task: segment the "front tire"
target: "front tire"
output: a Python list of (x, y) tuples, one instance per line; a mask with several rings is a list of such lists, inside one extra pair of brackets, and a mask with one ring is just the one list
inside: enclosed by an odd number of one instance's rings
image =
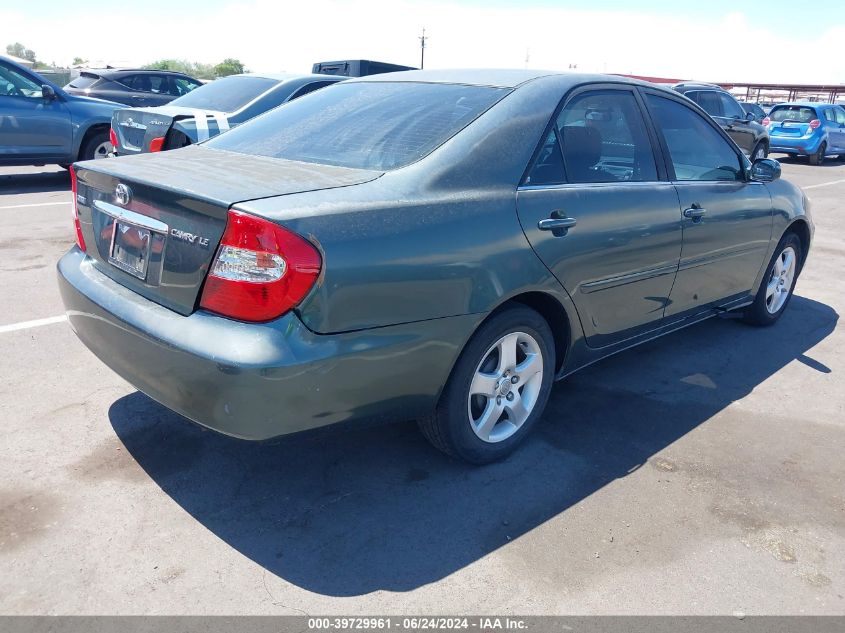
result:
[(534, 310), (520, 305), (498, 312), (482, 325), (466, 345), (454, 368), (434, 413), (418, 423), (423, 434), (438, 450), (472, 463), (481, 464), (500, 460), (512, 452), (536, 423), (545, 408), (553, 382), (555, 366), (553, 334), (546, 320)]
[(753, 162), (757, 160), (766, 158), (768, 154), (768, 147), (765, 141), (760, 141), (754, 148), (751, 155), (751, 161)]
[(824, 160), (827, 147), (825, 142), (822, 142), (818, 149), (816, 153), (809, 155), (809, 163), (812, 165), (817, 166), (822, 164)]
[(760, 287), (753, 303), (745, 310), (743, 317), (746, 322), (758, 326), (768, 326), (774, 324), (782, 315), (791, 299), (796, 282), (801, 270), (802, 258), (802, 250), (801, 241), (795, 233), (788, 232), (781, 239), (769, 264)]

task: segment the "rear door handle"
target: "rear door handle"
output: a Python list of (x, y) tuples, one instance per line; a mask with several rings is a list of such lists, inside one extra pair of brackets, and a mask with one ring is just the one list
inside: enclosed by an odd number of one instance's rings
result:
[(576, 218), (566, 217), (564, 218), (551, 218), (540, 220), (538, 223), (538, 229), (545, 231), (563, 231), (565, 235), (565, 231), (573, 227), (577, 224)]
[(693, 205), (693, 206), (684, 210), (683, 213), (684, 217), (696, 221), (700, 221), (701, 218), (706, 215), (707, 211), (706, 209), (698, 207), (697, 205)]

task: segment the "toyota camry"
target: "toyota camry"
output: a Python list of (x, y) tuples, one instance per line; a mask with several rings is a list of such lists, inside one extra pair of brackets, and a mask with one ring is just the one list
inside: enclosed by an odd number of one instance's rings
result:
[(604, 357), (729, 310), (755, 326), (773, 325), (787, 308), (814, 232), (807, 201), (799, 188), (781, 179), (778, 162), (764, 158), (751, 163), (720, 127), (695, 104), (675, 91), (619, 77), (506, 70), (502, 71), (416, 71), (349, 80), (302, 97), (202, 144), (168, 152), (76, 164), (73, 179), (76, 244), (58, 263), (59, 280), (71, 327), (92, 352), (141, 391), (197, 423), (235, 437), (259, 440), (361, 418), (418, 419), (423, 433), (440, 450), (471, 462), (489, 462), (509, 454), (540, 419), (554, 381)]

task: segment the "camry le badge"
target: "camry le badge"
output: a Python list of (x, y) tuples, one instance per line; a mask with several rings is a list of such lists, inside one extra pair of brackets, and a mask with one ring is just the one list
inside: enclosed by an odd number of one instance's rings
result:
[(170, 235), (174, 238), (191, 244), (195, 244), (201, 247), (208, 247), (210, 243), (209, 238), (197, 235), (178, 229), (174, 228), (170, 230)]
[(114, 193), (116, 201), (123, 206), (126, 206), (130, 202), (131, 198), (131, 191), (127, 185), (121, 183), (117, 185)]

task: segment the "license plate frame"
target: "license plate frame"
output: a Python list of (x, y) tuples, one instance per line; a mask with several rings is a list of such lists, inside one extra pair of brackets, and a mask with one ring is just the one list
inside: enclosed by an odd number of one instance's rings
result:
[(110, 264), (139, 279), (145, 280), (147, 276), (154, 232), (148, 228), (137, 225), (122, 219), (115, 218), (113, 228), (108, 260)]

